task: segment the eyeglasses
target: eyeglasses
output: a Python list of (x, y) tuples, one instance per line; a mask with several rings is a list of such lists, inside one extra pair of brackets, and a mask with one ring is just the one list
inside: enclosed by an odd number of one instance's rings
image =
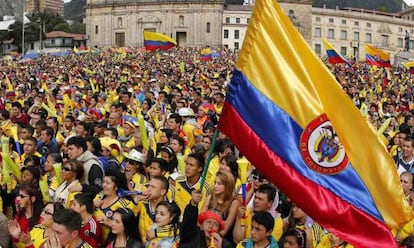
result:
[(48, 211), (47, 209), (43, 209), (42, 212), (43, 213), (47, 215), (53, 216), (54, 213)]
[(258, 175), (252, 175), (252, 179), (257, 181), (262, 182), (266, 179)]
[(70, 172), (71, 170), (71, 168), (67, 167), (63, 167), (62, 169), (67, 172)]
[(29, 195), (18, 194), (17, 196), (21, 198), (29, 197)]

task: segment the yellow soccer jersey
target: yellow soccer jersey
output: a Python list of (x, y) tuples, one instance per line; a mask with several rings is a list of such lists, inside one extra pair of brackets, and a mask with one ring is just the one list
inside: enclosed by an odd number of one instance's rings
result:
[(47, 240), (49, 238), (45, 237), (45, 227), (42, 225), (37, 225), (33, 227), (33, 228), (30, 232), (31, 239), (34, 247), (36, 248), (40, 248)]
[(156, 213), (155, 214), (155, 209), (152, 209), (152, 208), (148, 201), (142, 201), (138, 203), (137, 210), (139, 216), (138, 227), (139, 233), (144, 243), (146, 242), (146, 234), (148, 230), (150, 230), (151, 227), (155, 221), (155, 217)]
[[(194, 190), (199, 190), (200, 188), (200, 181), (195, 184), (196, 185), (190, 186), (189, 186), (184, 176), (181, 176), (177, 178), (175, 188), (175, 201), (180, 208), (181, 210), (181, 214), (183, 214), (185, 208), (189, 203), (192, 198), (191, 193)], [(207, 182), (204, 185), (202, 193), (202, 199), (198, 206), (200, 212), (204, 202), (207, 195), (211, 194), (211, 190), (210, 187)]]
[[(272, 233), (273, 238), (279, 241), (283, 233), (283, 220), (280, 216), (276, 218), (274, 222), (274, 227)], [(246, 227), (245, 235), (245, 239), (247, 239), (251, 237), (251, 224), (252, 216), (253, 214), (251, 209), (247, 207), (246, 212), (246, 218), (244, 221), (244, 223)]]
[(331, 247), (340, 248), (353, 248), (353, 246), (344, 242), (344, 243), (337, 246), (333, 246), (329, 238), (329, 234), (325, 234), (321, 239), (320, 241), (315, 248), (333, 248)]
[[(119, 208), (128, 208), (134, 211), (135, 209), (135, 205), (131, 202), (128, 200), (123, 198), (119, 198), (118, 200), (113, 203), (113, 204), (106, 208), (102, 208), (102, 207), (96, 209), (94, 213), (94, 217), (97, 219), (101, 219), (105, 217), (111, 219), (113, 215), (114, 211), (115, 211)], [(102, 228), (103, 240), (106, 240), (107, 237), (110, 232), (110, 228), (108, 226), (102, 225)]]
[(147, 178), (145, 176), (138, 173), (135, 173), (132, 178), (130, 182), (131, 185), (134, 191), (138, 191), (141, 192), (146, 190), (147, 186), (146, 186), (148, 182)]

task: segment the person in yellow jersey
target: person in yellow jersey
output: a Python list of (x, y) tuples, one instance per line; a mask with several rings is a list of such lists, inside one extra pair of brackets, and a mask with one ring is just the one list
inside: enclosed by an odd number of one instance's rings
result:
[(155, 176), (151, 178), (148, 186), (148, 190), (145, 193), (145, 200), (139, 202), (137, 208), (137, 212), (139, 216), (138, 227), (141, 238), (145, 244), (147, 237), (147, 233), (150, 229), (153, 224), (154, 224), (156, 215), (156, 207), (158, 204), (166, 199), (166, 196), (169, 186), (168, 180), (163, 176)]
[(237, 248), (254, 248), (258, 247), (269, 248), (277, 248), (279, 247), (277, 242), (272, 235), (274, 225), (274, 221), (273, 217), (270, 213), (266, 212), (259, 212), (254, 214), (252, 218), (252, 224), (251, 237), (241, 242), (237, 246)]
[[(203, 154), (199, 153), (192, 153), (187, 156), (185, 168), (185, 175), (181, 176), (176, 179), (175, 192), (175, 200), (181, 211), (183, 213), (185, 208), (192, 198), (191, 193), (192, 191), (201, 189), (201, 178), (204, 167), (204, 158)], [(200, 204), (198, 205), (200, 210), (204, 203), (206, 196), (210, 194), (211, 192), (210, 186), (205, 182), (202, 189), (202, 199)]]
[(13, 224), (9, 225), (9, 231), (12, 237), (20, 240), (24, 244), (26, 248), (39, 248), (43, 246), (53, 231), (52, 226), (53, 228), (53, 217), (54, 213), (60, 210), (64, 209), (63, 205), (58, 202), (52, 203), (54, 202), (50, 202), (45, 205), (42, 211), (40, 216), (41, 220), (40, 224), (34, 226), (30, 233), (22, 233), (19, 226)]
[[(198, 128), (196, 120), (194, 117), (194, 113), (191, 108), (184, 108), (186, 107), (179, 109), (178, 114), (181, 116), (183, 123), (182, 129), (187, 139), (186, 149), (191, 150), (191, 147), (195, 144), (196, 140), (195, 133), (194, 135), (194, 130)], [(187, 153), (186, 151), (185, 154)]]
[[(235, 243), (238, 243), (247, 238), (251, 237), (252, 219), (253, 214), (259, 212), (265, 211), (270, 212), (277, 192), (276, 188), (270, 184), (262, 184), (257, 190), (254, 197), (253, 204), (253, 208), (247, 208), (243, 206), (239, 207), (239, 211), (236, 220), (233, 231), (233, 238)], [(272, 235), (278, 242), (282, 235), (283, 231), (283, 221), (279, 213), (275, 213), (273, 216), (274, 220), (274, 226), (272, 231)]]
[(125, 175), (127, 179), (128, 185), (128, 189), (131, 191), (138, 191), (142, 192), (142, 191), (146, 190), (146, 185), (148, 181), (143, 163), (144, 159), (143, 154), (140, 152), (134, 149), (132, 149), (129, 153), (125, 153), (123, 154), (125, 158)]
[(91, 246), (80, 238), (80, 233), (82, 222), (81, 216), (73, 210), (69, 209), (65, 209), (58, 211), (54, 214), (53, 219), (54, 223), (53, 224), (53, 230), (56, 234), (60, 243), (58, 247), (73, 248), (92, 248)]
[(94, 213), (94, 217), (102, 224), (103, 241), (107, 238), (112, 218), (115, 210), (119, 208), (129, 208), (134, 210), (135, 206), (132, 202), (125, 198), (119, 196), (117, 192), (121, 189), (126, 190), (128, 189), (125, 175), (118, 171), (109, 171), (105, 176), (103, 182), (103, 188), (102, 192), (96, 196), (94, 200), (94, 204), (97, 208)]
[(323, 236), (322, 237), (320, 241), (315, 248), (351, 248), (355, 247), (353, 246), (332, 233), (328, 233)]

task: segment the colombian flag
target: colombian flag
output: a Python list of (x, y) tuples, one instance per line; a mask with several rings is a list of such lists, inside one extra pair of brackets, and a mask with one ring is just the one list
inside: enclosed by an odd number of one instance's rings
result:
[(411, 62), (404, 63), (404, 67), (412, 74), (414, 74), (414, 61), (409, 61)]
[(201, 52), (201, 60), (203, 61), (207, 61), (211, 59), (212, 57), (212, 52), (211, 48), (204, 48)]
[(399, 227), (413, 218), (414, 214), (404, 197), (394, 163), (386, 149), (349, 98), (323, 63), (308, 46), (275, 0), (257, 0), (229, 90), (218, 128), (231, 138), (240, 151), (271, 181), (310, 216), (320, 224), (356, 247), (383, 248), (398, 247), (389, 228)]
[(328, 61), (332, 64), (345, 63), (350, 67), (352, 67), (351, 63), (340, 55), (332, 45), (325, 39), (323, 39), (323, 42), (327, 53), (328, 59)]
[(176, 46), (177, 44), (175, 40), (168, 36), (163, 34), (154, 32), (144, 31), (144, 45), (147, 50), (156, 50), (158, 49), (167, 50)]
[(390, 60), (390, 55), (389, 53), (376, 48), (370, 45), (366, 44), (364, 44), (364, 46), (366, 54), (366, 63), (372, 65), (380, 67), (391, 67)]

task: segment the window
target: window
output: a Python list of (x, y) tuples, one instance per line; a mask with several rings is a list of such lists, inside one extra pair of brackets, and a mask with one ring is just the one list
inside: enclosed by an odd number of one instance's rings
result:
[(367, 28), (371, 28), (371, 23), (366, 23)]
[(345, 30), (341, 30), (340, 39), (345, 40), (347, 39), (347, 31)]
[(224, 32), (224, 37), (225, 39), (229, 38), (229, 30), (225, 29)]
[(347, 54), (347, 47), (341, 47), (340, 50), (340, 52), (342, 56), (346, 56)]
[(346, 20), (342, 20), (341, 23), (341, 24), (346, 25)]
[(404, 42), (403, 38), (398, 38), (397, 42), (397, 46), (401, 48), (403, 48), (404, 44)]
[(122, 27), (123, 25), (123, 21), (121, 17), (118, 17), (117, 24), (118, 24), (118, 28)]
[(230, 23), (230, 17), (226, 17), (225, 21), (226, 23)]
[(334, 36), (334, 29), (328, 29), (328, 38), (332, 39), (336, 38)]
[(234, 44), (234, 48), (238, 50), (239, 48), (239, 42), (235, 42)]
[(334, 19), (333, 18), (329, 18), (328, 22), (329, 20), (329, 23), (333, 24), (331, 23), (334, 23)]
[(357, 21), (355, 21), (354, 24), (354, 26), (359, 26), (359, 22)]
[(290, 9), (288, 12), (288, 15), (294, 15), (295, 14), (294, 10)]
[(95, 34), (98, 34), (98, 25), (95, 25)]
[(234, 33), (234, 37), (235, 39), (239, 39), (239, 30), (235, 30)]
[(246, 23), (247, 21), (247, 25), (250, 21), (250, 18), (247, 18)]
[(185, 16), (181, 15), (179, 17), (179, 26), (182, 27), (184, 26), (184, 17)]
[(52, 45), (56, 44), (55, 43), (55, 39), (52, 39), (51, 42)]
[(372, 43), (372, 37), (371, 33), (366, 33), (365, 38), (365, 42), (370, 43)]
[(359, 36), (359, 32), (354, 32), (353, 36), (353, 40), (355, 41), (359, 41), (360, 37)]
[(413, 45), (413, 40), (410, 40), (409, 43), (409, 49), (411, 49), (412, 48), (414, 44)]
[(387, 35), (382, 35), (381, 45), (384, 47), (388, 47), (389, 45), (389, 36)]
[(206, 33), (210, 33), (211, 25), (210, 21), (209, 23), (208, 21), (206, 24)]
[(403, 32), (403, 28), (401, 27), (399, 27), (398, 30), (398, 32), (401, 32), (399, 33)]
[(321, 44), (315, 44), (315, 53), (317, 54), (321, 54)]
[(321, 36), (321, 28), (315, 28), (315, 37), (320, 38)]
[(236, 18), (236, 23), (239, 24), (240, 22), (240, 18)]
[(65, 44), (65, 39), (62, 39), (62, 44)]
[(320, 22), (321, 20), (321, 18), (319, 17), (317, 17), (315, 18), (316, 22)]

